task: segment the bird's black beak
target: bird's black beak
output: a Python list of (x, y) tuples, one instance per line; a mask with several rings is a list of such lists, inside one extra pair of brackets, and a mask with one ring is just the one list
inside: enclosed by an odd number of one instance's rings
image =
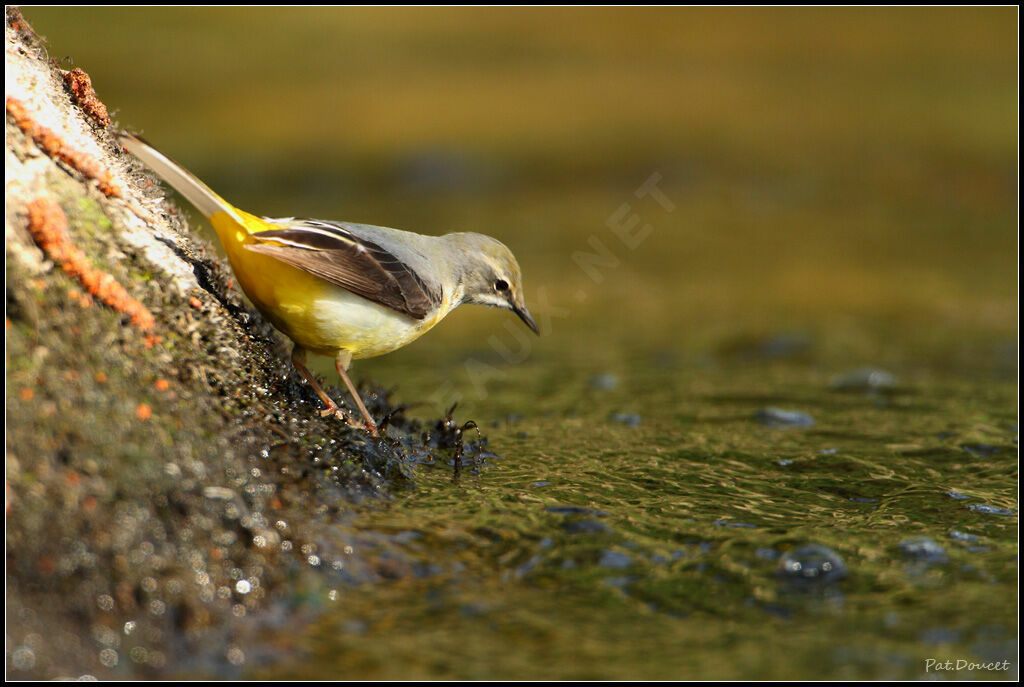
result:
[(540, 334), (538, 326), (525, 306), (520, 306), (513, 303), (511, 306), (512, 309), (519, 317), (533, 332), (539, 336)]

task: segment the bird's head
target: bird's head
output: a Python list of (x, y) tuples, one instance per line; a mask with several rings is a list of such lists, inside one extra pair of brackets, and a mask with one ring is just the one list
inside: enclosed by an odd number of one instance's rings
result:
[(488, 236), (474, 233), (459, 233), (446, 236), (459, 253), (460, 281), (463, 291), (462, 302), (512, 310), (532, 330), (539, 335), (539, 329), (526, 307), (523, 293), (520, 267), (511, 251), (502, 243)]

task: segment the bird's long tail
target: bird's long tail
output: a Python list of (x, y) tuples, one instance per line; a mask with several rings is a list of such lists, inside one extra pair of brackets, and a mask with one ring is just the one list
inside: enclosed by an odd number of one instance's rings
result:
[(224, 212), (241, 222), (236, 210), (190, 172), (137, 136), (127, 133), (119, 133), (118, 138), (128, 151), (142, 161), (197, 208), (207, 219), (219, 212)]

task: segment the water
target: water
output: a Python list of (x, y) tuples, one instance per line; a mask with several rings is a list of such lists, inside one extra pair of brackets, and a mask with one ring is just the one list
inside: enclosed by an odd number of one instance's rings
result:
[[(421, 467), (414, 487), (345, 510), (367, 539), (384, 537), (415, 567), (375, 559), (394, 579), (349, 587), (315, 576), (295, 581), (301, 604), (250, 615), (253, 637), (221, 651), (217, 670), (275, 678), (433, 679), (879, 679), (1016, 677), (1017, 547), (1016, 38), (1007, 12), (671, 12), (569, 13), (245, 11), (245, 47), (231, 46), (240, 18), (230, 10), (166, 10), (162, 22), (140, 10), (92, 10), (65, 24), (71, 9), (26, 8), (37, 30), (91, 73), (101, 99), (234, 202), (255, 212), (364, 221), (427, 232), (482, 230), (510, 244), (523, 266), (528, 303), (545, 335), (536, 340), (509, 314), (464, 307), (413, 346), (380, 359), (356, 362), (352, 373), (381, 381), (424, 418), (457, 404), (456, 419), (477, 421), (498, 457), (453, 479), (450, 466)], [(180, 44), (194, 45), (169, 64), (160, 44)], [(176, 106), (139, 79), (171, 84)], [(258, 72), (261, 88), (223, 89)], [(955, 669), (957, 659), (988, 663), (991, 670)]]
[[(916, 678), (925, 676), (925, 659), (940, 657), (1016, 661), (1013, 598), (1017, 553), (1015, 515), (976, 513), (968, 507), (981, 502), (1015, 509), (1013, 384), (986, 385), (996, 413), (962, 407), (973, 389), (936, 378), (883, 398), (830, 390), (829, 376), (796, 363), (695, 368), (683, 364), (671, 369), (637, 361), (618, 390), (592, 390), (583, 375), (560, 380), (578, 398), (558, 412), (535, 413), (488, 430), (495, 450), (507, 457), (454, 485), (447, 470), (435, 470), (417, 489), (365, 514), (366, 528), (417, 532), (414, 549), (438, 562), (437, 574), (376, 589), (349, 590), (313, 628), (302, 664), (277, 665), (268, 675), (365, 674), (379, 678), (608, 678), (751, 677)], [(811, 428), (773, 429), (758, 423), (754, 413), (767, 403), (786, 404), (812, 413), (818, 422)], [(986, 434), (994, 455), (981, 459), (962, 448), (965, 435)], [(643, 420), (635, 427), (606, 420), (607, 408), (637, 408)], [(786, 574), (793, 554), (813, 576)], [(354, 635), (337, 629), (354, 620), (362, 630)], [(950, 499), (950, 490), (963, 490), (970, 499)], [(921, 536), (932, 540), (925, 548), (911, 541)], [(952, 531), (979, 537), (969, 543)]]

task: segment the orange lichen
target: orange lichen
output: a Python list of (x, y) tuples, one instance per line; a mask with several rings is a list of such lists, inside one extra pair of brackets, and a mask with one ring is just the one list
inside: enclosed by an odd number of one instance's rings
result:
[(136, 410), (136, 416), (141, 420), (146, 420), (151, 416), (152, 412), (151, 408), (146, 404), (139, 404)]
[(28, 230), (42, 250), (67, 273), (77, 278), (87, 292), (114, 309), (129, 316), (132, 323), (143, 331), (148, 331), (155, 326), (154, 317), (142, 303), (131, 297), (123, 287), (110, 275), (91, 266), (89, 260), (72, 242), (68, 234), (66, 216), (55, 200), (43, 197), (30, 202), (27, 207), (29, 217)]
[(170, 384), (167, 379), (160, 378), (154, 383), (154, 387), (159, 391), (165, 391), (170, 388)]
[(35, 394), (33, 389), (26, 387), (20, 390), (19, 394), (19, 398), (23, 401), (29, 401), (33, 399)]
[(194, 296), (189, 298), (189, 303), (194, 309), (199, 309), (202, 307), (202, 303), (200, 299)]
[(24, 104), (16, 98), (7, 95), (6, 102), (6, 111), (17, 126), (49, 156), (59, 160), (77, 171), (87, 178), (96, 181), (100, 190), (107, 196), (120, 198), (124, 197), (123, 191), (113, 180), (111, 174), (89, 155), (73, 149), (56, 133), (38, 123), (32, 118)]
[(81, 69), (76, 67), (70, 71), (64, 72), (63, 77), (65, 85), (71, 93), (75, 101), (87, 115), (103, 127), (109, 126), (111, 122), (106, 106), (99, 100), (92, 86), (90, 77)]
[(107, 381), (107, 375), (103, 372), (97, 372), (94, 377), (96, 382), (102, 384)]

